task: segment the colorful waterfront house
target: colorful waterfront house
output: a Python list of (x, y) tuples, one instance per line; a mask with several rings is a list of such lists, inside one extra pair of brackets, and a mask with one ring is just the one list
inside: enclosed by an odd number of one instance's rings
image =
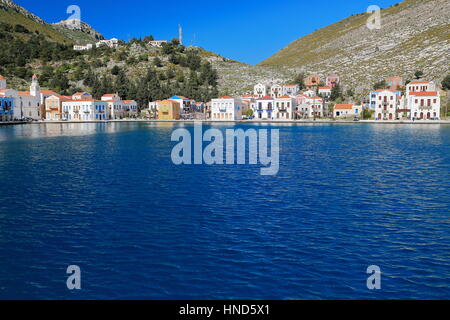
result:
[(107, 116), (108, 102), (99, 100), (91, 99), (74, 99), (62, 102), (63, 119), (71, 121), (100, 121), (107, 120)]
[(340, 83), (340, 77), (336, 74), (330, 74), (326, 79), (326, 86), (329, 87), (333, 88)]
[(280, 120), (290, 120), (294, 118), (294, 112), (296, 105), (296, 99), (293, 97), (286, 95), (287, 96), (282, 96), (278, 98), (275, 98), (274, 102), (275, 106), (275, 119)]
[(216, 121), (229, 121), (242, 120), (242, 100), (239, 98), (235, 98), (227, 96), (224, 96), (217, 99), (212, 99), (211, 103), (211, 120)]
[(10, 97), (2, 96), (0, 93), (0, 122), (5, 121), (10, 121), (14, 120), (14, 97)]
[(324, 101), (321, 97), (316, 96), (314, 97), (307, 97), (306, 102), (306, 107), (304, 111), (305, 113), (306, 118), (311, 118), (324, 117), (328, 115), (328, 103)]
[(41, 112), (40, 110), (41, 118), (42, 120), (46, 120), (47, 118), (46, 99), (51, 96), (59, 96), (59, 94), (51, 90), (41, 90), (40, 93), (40, 102)]
[(101, 100), (107, 103), (108, 107), (107, 109), (107, 113), (108, 119), (116, 120), (119, 119), (123, 119), (125, 116), (124, 104), (119, 95), (117, 93), (115, 94), (106, 94), (102, 96)]
[(259, 98), (256, 100), (254, 114), (256, 119), (265, 120), (273, 120), (274, 118), (274, 98), (273, 98), (269, 96), (264, 96), (266, 97)]
[(169, 121), (176, 120), (180, 120), (181, 116), (181, 110), (180, 103), (176, 101), (172, 100), (162, 100), (164, 101), (159, 101), (157, 102), (158, 106), (158, 119), (161, 120)]
[(45, 117), (44, 115), (46, 121), (56, 121), (61, 120), (65, 117), (63, 117), (62, 103), (71, 100), (71, 97), (63, 96), (62, 96), (58, 94), (54, 94), (46, 98), (44, 102), (45, 113)]
[(123, 100), (123, 105), (126, 119), (127, 118), (136, 118), (138, 115), (138, 103), (134, 100)]
[(7, 83), (5, 78), (1, 75), (0, 76), (0, 122), (3, 121), (9, 121), (14, 120), (14, 104), (15, 100), (14, 97), (16, 94), (14, 90), (7, 89)]
[(185, 97), (181, 96), (174, 96), (167, 99), (178, 103), (180, 107), (180, 114), (185, 117), (190, 114), (192, 113), (192, 111), (191, 100)]
[(430, 120), (440, 120), (440, 93), (436, 91), (434, 92), (411, 92), (407, 97), (407, 104), (412, 120), (421, 120), (425, 119)]
[(358, 106), (351, 104), (336, 104), (333, 109), (333, 114), (335, 118), (353, 118), (358, 117), (358, 119), (361, 115), (363, 110), (362, 106)]
[(397, 90), (384, 89), (380, 89), (370, 93), (370, 108), (375, 111), (375, 120), (396, 120), (399, 116), (399, 109), (404, 110), (404, 100), (402, 97), (402, 92)]
[(390, 90), (398, 90), (404, 86), (404, 81), (402, 77), (396, 76), (394, 77), (390, 77), (385, 79), (385, 81), (387, 85)]

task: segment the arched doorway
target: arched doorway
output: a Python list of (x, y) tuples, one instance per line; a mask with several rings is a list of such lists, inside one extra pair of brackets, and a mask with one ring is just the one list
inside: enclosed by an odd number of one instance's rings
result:
[(431, 114), (429, 111), (427, 114), (427, 119), (431, 119)]
[(420, 114), (420, 119), (423, 119), (424, 115), (422, 111)]
[(378, 119), (381, 120), (382, 120), (382, 116), (380, 112), (378, 115)]
[(393, 120), (393, 115), (391, 112), (389, 115), (389, 120)]

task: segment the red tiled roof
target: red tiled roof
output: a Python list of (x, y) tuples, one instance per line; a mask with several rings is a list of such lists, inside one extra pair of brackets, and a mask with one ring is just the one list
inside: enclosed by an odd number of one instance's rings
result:
[(45, 95), (59, 95), (59, 94), (51, 90), (41, 90), (41, 93)]
[(264, 96), (266, 97), (258, 98), (258, 100), (273, 100), (273, 98), (269, 96)]
[(31, 95), (30, 92), (26, 91), (18, 91), (19, 96), (24, 97), (35, 97)]
[(351, 109), (353, 108), (353, 104), (337, 104), (334, 106), (334, 110), (339, 109)]
[(66, 102), (106, 102), (108, 101), (104, 101), (92, 99), (71, 99)]
[(438, 96), (438, 93), (436, 92), (412, 92), (409, 94), (416, 96)]
[(220, 99), (234, 99), (232, 97), (228, 96), (224, 96), (220, 97)]
[(286, 95), (284, 96), (282, 96), (277, 99), (290, 99), (291, 97)]
[(431, 82), (427, 81), (413, 81), (408, 84), (428, 84)]
[(326, 86), (322, 87), (319, 87), (319, 90), (331, 90), (332, 89), (331, 86)]

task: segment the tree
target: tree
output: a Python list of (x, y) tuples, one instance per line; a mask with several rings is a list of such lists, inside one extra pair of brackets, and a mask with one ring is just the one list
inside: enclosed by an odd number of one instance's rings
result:
[(305, 78), (305, 74), (303, 73), (299, 73), (295, 78), (293, 82), (298, 85), (299, 85), (301, 91), (302, 90), (305, 88), (305, 84), (304, 82)]
[(153, 65), (157, 67), (158, 68), (159, 68), (163, 66), (162, 63), (161, 59), (159, 57), (155, 57), (153, 61)]
[(118, 75), (121, 70), (120, 69), (117, 65), (115, 66), (111, 69), (111, 74), (114, 75)]
[(146, 42), (154, 41), (154, 37), (151, 35), (147, 36), (145, 36), (144, 39), (145, 43)]
[(446, 91), (450, 90), (450, 74), (448, 75), (447, 75), (444, 79), (441, 84), (442, 84), (443, 91), (444, 90), (448, 90)]
[(171, 42), (172, 45), (176, 46), (180, 45), (180, 40), (177, 38), (173, 38)]
[(450, 74), (446, 76), (442, 82), (442, 88), (447, 91), (447, 100), (445, 104), (445, 118), (447, 118), (448, 114), (448, 109), (450, 102), (450, 97), (449, 93), (450, 89)]
[(382, 81), (375, 83), (373, 87), (374, 90), (385, 89), (387, 88), (387, 84), (385, 80), (382, 80)]
[(331, 101), (338, 101), (339, 99), (342, 100), (342, 92), (341, 88), (339, 84), (337, 84), (332, 88), (330, 98)]
[(424, 74), (423, 71), (416, 71), (414, 75), (417, 80), (422, 78)]

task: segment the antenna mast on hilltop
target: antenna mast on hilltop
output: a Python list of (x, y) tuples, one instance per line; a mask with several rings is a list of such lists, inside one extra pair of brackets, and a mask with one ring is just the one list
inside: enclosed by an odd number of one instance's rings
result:
[(179, 27), (179, 39), (180, 45), (183, 45), (183, 41), (182, 39), (183, 33), (181, 25), (177, 26)]

